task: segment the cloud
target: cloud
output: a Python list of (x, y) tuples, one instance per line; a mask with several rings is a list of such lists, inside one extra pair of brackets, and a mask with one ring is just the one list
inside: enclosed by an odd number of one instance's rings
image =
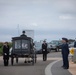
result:
[(66, 30), (68, 29), (64, 30), (65, 29), (61, 30), (50, 30), (44, 31), (46, 30), (41, 30), (37, 32), (35, 32), (36, 36), (35, 35), (35, 40), (39, 40), (37, 41), (47, 39), (47, 41), (56, 40), (58, 40), (62, 38), (63, 37), (65, 37), (69, 39), (72, 38), (70, 39), (75, 39), (76, 33), (75, 35), (76, 30)]
[(54, 0), (53, 4), (54, 6), (55, 7), (60, 10), (74, 10), (76, 5), (76, 0)]
[(75, 19), (75, 17), (70, 15), (63, 15), (59, 16), (59, 20), (60, 19), (64, 20)]
[(32, 23), (29, 25), (37, 27), (38, 26), (37, 23)]
[(69, 14), (73, 16), (76, 16), (76, 0), (53, 0), (55, 1), (51, 0), (53, 1), (51, 5), (52, 5), (53, 10), (56, 15), (59, 14), (61, 15), (60, 18), (67, 19), (68, 19), (71, 18), (69, 19), (74, 18), (66, 15)]
[(0, 42), (4, 42), (7, 41), (11, 42), (12, 38), (12, 36), (10, 35), (1, 35), (0, 38)]
[[(21, 35), (22, 30), (27, 29), (31, 29), (35, 30), (36, 34), (35, 35), (36, 39), (45, 38), (45, 37), (50, 39), (51, 38), (51, 39), (55, 38), (53, 37), (58, 38), (62, 36), (65, 36), (65, 32), (68, 37), (68, 34), (71, 38), (71, 34), (74, 38), (76, 36), (74, 35), (76, 31), (72, 31), (75, 30), (76, 30), (75, 25), (76, 27), (76, 0), (0, 0), (0, 12), (1, 10), (0, 15), (0, 33), (2, 37), (0, 39), (4, 37), (6, 41), (7, 37), (17, 36), (18, 32), (17, 24), (18, 25), (19, 23), (19, 27), (20, 33)], [(69, 34), (67, 33), (72, 32)], [(50, 35), (50, 38), (49, 37)]]
[[(0, 0), (0, 4), (1, 3), (5, 4), (3, 3), (10, 5), (11, 4), (12, 6), (12, 4), (16, 5), (20, 5), (31, 4), (45, 4), (49, 3), (50, 1), (51, 0), (12, 0), (14, 1), (10, 0)], [(48, 2), (48, 1), (49, 1), (49, 2)]]

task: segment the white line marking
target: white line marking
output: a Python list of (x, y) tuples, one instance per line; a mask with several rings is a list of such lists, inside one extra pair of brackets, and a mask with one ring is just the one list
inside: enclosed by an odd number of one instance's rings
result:
[(49, 64), (45, 69), (45, 75), (52, 75), (51, 69), (53, 65), (61, 60), (62, 59), (58, 60), (57, 60)]

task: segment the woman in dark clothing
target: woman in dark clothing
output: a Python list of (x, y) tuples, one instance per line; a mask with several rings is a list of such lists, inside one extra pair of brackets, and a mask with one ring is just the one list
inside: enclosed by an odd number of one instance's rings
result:
[(8, 42), (5, 42), (3, 46), (3, 54), (4, 66), (8, 66), (9, 56), (9, 47)]
[(62, 54), (63, 62), (63, 66), (61, 66), (65, 69), (69, 69), (69, 61), (68, 60), (69, 50), (68, 43), (67, 45), (68, 39), (66, 38), (62, 38), (62, 43), (63, 41), (62, 48)]

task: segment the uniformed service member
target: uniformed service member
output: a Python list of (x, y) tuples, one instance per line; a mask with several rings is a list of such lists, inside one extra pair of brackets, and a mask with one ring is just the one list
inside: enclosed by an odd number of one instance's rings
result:
[(63, 42), (62, 47), (62, 54), (63, 62), (63, 66), (61, 66), (65, 69), (69, 69), (69, 64), (68, 57), (69, 53), (68, 40), (67, 38), (62, 38), (62, 44)]
[(42, 48), (43, 57), (43, 61), (46, 61), (47, 59), (47, 45), (46, 41), (43, 41)]
[(8, 42), (5, 42), (3, 46), (3, 54), (4, 66), (8, 66), (9, 56), (9, 47)]

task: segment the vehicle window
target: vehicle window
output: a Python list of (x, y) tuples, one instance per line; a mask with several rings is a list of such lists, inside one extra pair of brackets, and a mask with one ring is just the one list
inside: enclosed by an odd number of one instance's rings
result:
[(21, 40), (16, 40), (15, 43), (15, 49), (21, 49)]
[(41, 45), (41, 43), (36, 43), (35, 45), (36, 47), (40, 47)]
[(57, 41), (53, 41), (50, 43), (54, 44), (58, 44), (58, 42)]
[(22, 49), (28, 49), (29, 45), (28, 47), (29, 44), (29, 41), (25, 40), (22, 40)]

